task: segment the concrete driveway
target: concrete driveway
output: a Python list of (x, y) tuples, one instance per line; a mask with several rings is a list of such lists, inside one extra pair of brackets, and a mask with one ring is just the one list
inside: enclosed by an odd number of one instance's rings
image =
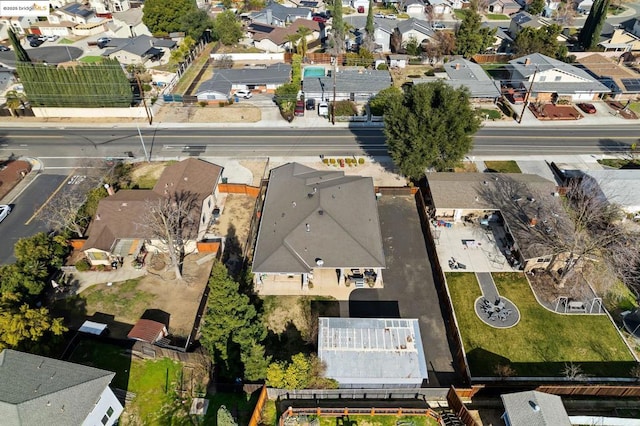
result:
[(430, 260), (428, 256), (415, 201), (412, 196), (383, 196), (378, 202), (387, 269), (383, 272), (384, 288), (376, 290), (368, 289), (359, 289), (352, 292), (349, 303), (349, 317), (387, 317), (418, 318), (429, 371), (429, 387), (446, 387), (459, 381), (453, 367), (453, 360), (446, 333), (446, 328), (437, 291), (434, 284)]

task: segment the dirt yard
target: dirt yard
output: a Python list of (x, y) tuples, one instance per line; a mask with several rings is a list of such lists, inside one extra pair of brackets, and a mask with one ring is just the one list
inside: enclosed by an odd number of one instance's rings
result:
[(198, 105), (188, 106), (178, 106), (167, 104), (161, 107), (154, 119), (154, 123), (173, 123), (177, 122), (186, 123), (203, 123), (210, 122), (225, 123), (248, 122), (257, 122), (261, 120), (262, 116), (261, 111), (258, 107), (243, 105), (232, 105), (224, 107), (220, 107), (212, 105), (204, 107)]
[(137, 163), (131, 173), (131, 178), (133, 182), (137, 182), (142, 179), (154, 180), (157, 181), (168, 164), (167, 162), (155, 162), (151, 163)]
[(244, 167), (251, 171), (253, 177), (252, 186), (258, 187), (262, 178), (268, 178), (268, 174), (269, 170), (264, 170), (267, 166), (267, 161), (247, 160), (240, 160), (239, 164)]
[[(255, 198), (241, 194), (226, 194), (224, 202), (224, 207), (219, 219), (210, 230), (217, 235), (223, 236), (229, 239), (236, 238), (241, 250), (244, 250), (245, 247), (255, 203)], [(236, 244), (231, 241), (227, 241), (227, 244)]]

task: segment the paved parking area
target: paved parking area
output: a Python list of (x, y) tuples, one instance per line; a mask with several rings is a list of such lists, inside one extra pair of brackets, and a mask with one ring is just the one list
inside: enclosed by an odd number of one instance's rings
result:
[(379, 200), (378, 209), (380, 218), (387, 268), (383, 273), (385, 287), (381, 289), (359, 289), (352, 292), (349, 304), (349, 317), (398, 317), (419, 319), (422, 341), (428, 365), (430, 387), (448, 386), (458, 381), (453, 366), (453, 360), (446, 333), (446, 325), (442, 313), (440, 302), (433, 278), (430, 260), (428, 256), (415, 201), (412, 196), (384, 196)]

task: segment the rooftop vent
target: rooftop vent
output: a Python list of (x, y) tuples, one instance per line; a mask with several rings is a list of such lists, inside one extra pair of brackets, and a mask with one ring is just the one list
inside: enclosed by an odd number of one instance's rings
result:
[(295, 208), (297, 204), (296, 203), (294, 200), (292, 203), (292, 207)]
[(540, 411), (540, 408), (538, 404), (533, 401), (529, 400), (531, 401), (528, 401), (529, 405), (533, 411), (538, 412)]
[(318, 215), (322, 216), (324, 213), (324, 211), (322, 210), (318, 210)]
[(321, 267), (322, 266), (324, 265), (324, 261), (320, 258), (317, 258), (316, 261), (316, 265)]
[(307, 224), (305, 224), (306, 230), (306, 232), (310, 232), (310, 226), (307, 222)]

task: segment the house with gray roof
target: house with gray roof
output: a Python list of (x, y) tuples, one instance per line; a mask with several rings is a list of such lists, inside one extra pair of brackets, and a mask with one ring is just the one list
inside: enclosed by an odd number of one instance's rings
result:
[(95, 11), (91, 7), (75, 2), (66, 5), (56, 10), (56, 14), (61, 15), (61, 19), (70, 21), (76, 24), (87, 24), (90, 20), (96, 16)]
[(215, 71), (212, 78), (202, 83), (196, 93), (198, 101), (208, 101), (227, 100), (237, 90), (247, 90), (256, 91), (262, 93), (274, 93), (277, 88), (291, 81), (291, 64), (278, 63), (262, 68), (226, 69), (220, 69)]
[(303, 80), (303, 90), (307, 99), (313, 98), (319, 101), (334, 100), (334, 82), (335, 84), (335, 101), (352, 100), (356, 102), (366, 102), (380, 91), (391, 86), (392, 82), (391, 76), (388, 70), (374, 70), (361, 68), (344, 68), (337, 71), (334, 78), (331, 71), (328, 76), (320, 77), (307, 78)]
[(318, 340), (318, 357), (326, 366), (325, 376), (337, 380), (340, 388), (388, 389), (409, 388), (418, 388), (428, 381), (427, 363), (417, 319), (352, 318), (323, 317), (319, 319)]
[(509, 32), (511, 37), (515, 38), (518, 32), (519, 32), (524, 28), (531, 28), (538, 29), (548, 25), (547, 21), (537, 16), (532, 15), (525, 11), (521, 11), (512, 16), (509, 28)]
[(602, 170), (586, 170), (583, 172), (583, 181), (590, 182), (593, 188), (591, 192), (595, 196), (601, 197), (609, 203), (617, 206), (629, 215), (640, 215), (640, 170), (636, 169), (604, 169)]
[(528, 426), (568, 426), (573, 425), (569, 417), (563, 404), (560, 396), (545, 393), (536, 391), (525, 391), (516, 393), (500, 395), (506, 412), (501, 416), (507, 426), (527, 425)]
[(113, 372), (4, 348), (0, 355), (0, 423), (5, 426), (19, 426), (42, 425), (58, 426), (79, 425), (102, 425), (109, 426), (116, 423), (123, 410), (123, 406), (118, 400), (109, 386), (115, 376)]
[(381, 285), (385, 259), (373, 181), (371, 177), (349, 176), (338, 170), (316, 170), (298, 163), (289, 163), (271, 170), (254, 251), (252, 269), (257, 288), (269, 287), (270, 294), (277, 294), (278, 287), (292, 282), (300, 285), (302, 289), (309, 289), (309, 282), (323, 283), (329, 286), (341, 286), (354, 284), (358, 287)]
[(304, 7), (286, 7), (274, 1), (270, 1), (265, 8), (259, 11), (251, 13), (250, 18), (252, 22), (260, 23), (273, 26), (284, 27), (289, 24), (300, 18), (310, 20), (312, 19), (312, 10)]
[(584, 70), (572, 65), (538, 53), (535, 53), (509, 61), (510, 83), (531, 88), (530, 100), (534, 101), (549, 102), (562, 98), (578, 102), (598, 99), (602, 94), (611, 93), (610, 89)]
[(488, 13), (499, 14), (511, 15), (520, 11), (521, 7), (516, 1), (512, 0), (489, 0), (487, 3), (486, 10)]
[(151, 63), (155, 66), (167, 63), (169, 60), (171, 50), (176, 47), (176, 42), (169, 39), (165, 39), (155, 38), (148, 35), (140, 35), (132, 38), (114, 38), (108, 41), (105, 45), (105, 51), (101, 54), (103, 56), (118, 60), (122, 64), (143, 64)]
[[(455, 88), (464, 87), (468, 89), (471, 98), (475, 101), (489, 101), (494, 102), (501, 94), (498, 86), (499, 82), (497, 82), (488, 76), (481, 66), (468, 60), (460, 58), (444, 64), (445, 73), (442, 79), (446, 84)], [(413, 79), (413, 84), (425, 83), (434, 80), (434, 78), (426, 79)]]
[(414, 18), (410, 18), (406, 20), (399, 21), (395, 29), (395, 32), (403, 44), (414, 38), (419, 44), (428, 41), (433, 41), (435, 36), (435, 32), (431, 26), (427, 21)]
[(458, 224), (471, 217), (480, 218), (501, 217), (507, 234), (512, 254), (526, 272), (537, 268), (555, 270), (562, 268), (568, 259), (567, 253), (559, 253), (554, 240), (561, 239), (568, 241), (575, 237), (573, 223), (562, 206), (556, 184), (538, 175), (509, 173), (468, 173), (428, 172), (426, 176), (430, 213), (435, 219)]

